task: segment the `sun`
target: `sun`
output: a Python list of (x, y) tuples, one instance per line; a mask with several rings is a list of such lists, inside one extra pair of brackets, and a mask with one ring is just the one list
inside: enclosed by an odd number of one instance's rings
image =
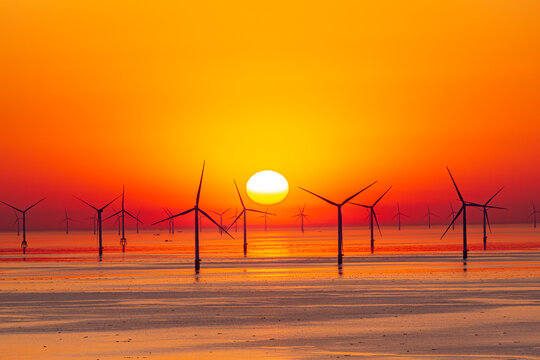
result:
[(246, 190), (249, 197), (254, 201), (262, 205), (270, 205), (279, 203), (285, 199), (289, 191), (288, 183), (284, 176), (274, 171), (269, 170), (265, 170), (256, 173), (249, 179), (246, 185)]

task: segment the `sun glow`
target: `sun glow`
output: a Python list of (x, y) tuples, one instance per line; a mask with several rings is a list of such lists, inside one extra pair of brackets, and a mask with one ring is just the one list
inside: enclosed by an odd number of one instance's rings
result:
[(289, 189), (287, 180), (280, 174), (274, 171), (268, 170), (261, 171), (253, 175), (247, 182), (246, 189), (248, 196), (254, 201), (263, 205), (267, 205), (276, 204), (284, 200), (288, 193)]

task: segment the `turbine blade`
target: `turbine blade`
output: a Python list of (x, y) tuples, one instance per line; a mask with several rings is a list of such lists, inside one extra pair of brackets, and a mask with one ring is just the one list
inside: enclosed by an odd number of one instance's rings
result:
[(498, 195), (504, 188), (504, 186), (503, 186), (484, 204), (487, 205), (488, 205), (494, 197)]
[(321, 199), (332, 205), (337, 206), (339, 205), (323, 197), (312, 192), (301, 187), (298, 187), (301, 189)]
[(205, 161), (203, 161), (203, 165), (201, 174), (200, 181), (197, 194), (196, 202), (196, 206), (198, 206), (199, 202), (201, 189), (202, 185), (203, 178), (205, 166)]
[(132, 215), (132, 214), (127, 211), (124, 211), (126, 214), (138, 222), (142, 224), (144, 223), (142, 221), (138, 219), (139, 218)]
[(374, 217), (378, 230), (380, 234), (381, 237), (382, 235), (382, 234), (378, 221), (376, 214), (377, 213), (373, 210), (372, 209)]
[(22, 213), (23, 211), (5, 202), (0, 200), (0, 202), (8, 206), (13, 209)]
[(245, 209), (245, 211), (248, 211), (260, 213), (270, 215), (275, 215), (277, 214), (269, 213), (262, 211), (254, 209)]
[(342, 205), (346, 204), (348, 202), (358, 195), (359, 194), (367, 189), (376, 183), (378, 181), (376, 181), (372, 183), (356, 193), (348, 198), (340, 204)]
[(90, 204), (84, 200), (73, 195), (74, 197), (84, 203), (92, 208), (97, 211), (99, 211), (99, 209)]
[(151, 225), (155, 225), (159, 223), (173, 219), (173, 218), (181, 216), (189, 213), (195, 210), (195, 208), (192, 208), (190, 209), (175, 215), (173, 215), (169, 217), (162, 220), (156, 222)]
[(220, 214), (221, 215), (223, 215), (228, 212), (231, 208), (229, 208), (227, 209)]
[(487, 211), (486, 212), (486, 216), (487, 224), (489, 229), (490, 235), (492, 232), (490, 224), (489, 217)]
[(244, 206), (243, 200), (241, 196), (237, 185), (235, 180), (233, 180), (238, 194), (241, 204), (243, 209), (245, 209), (245, 204)]
[(201, 209), (199, 208), (198, 210), (207, 218), (217, 226), (220, 230), (224, 231), (227, 235), (233, 239), (235, 238), (224, 228), (215, 221), (205, 212)]
[(456, 220), (463, 211), (464, 206), (462, 206), (450, 224), (442, 235), (440, 239), (442, 239), (452, 226)]
[(373, 205), (374, 206), (389, 192), (392, 187), (391, 185), (377, 200)]
[(453, 183), (460, 199), (463, 203), (464, 201), (464, 200), (453, 177), (448, 167), (448, 166), (446, 167)]
[(370, 206), (362, 204), (351, 202), (350, 203), (350, 204), (365, 208), (369, 208), (367, 209), (371, 208)]
[(485, 208), (498, 209), (503, 210), (507, 210), (507, 208), (495, 206), (490, 206), (488, 205), (484, 207), (487, 207)]
[(45, 197), (43, 198), (27, 208), (26, 209), (25, 211), (27, 211), (39, 204), (41, 202), (45, 200), (46, 199)]
[(119, 198), (121, 197), (121, 194), (115, 198), (108, 203), (100, 209), (103, 210), (106, 208)]
[(113, 217), (118, 215), (118, 214), (122, 213), (122, 210), (119, 210), (119, 211), (115, 213), (104, 219), (104, 221), (105, 221)]
[(232, 223), (227, 227), (227, 230), (231, 228), (238, 220), (243, 214), (244, 214), (245, 210), (242, 210)]

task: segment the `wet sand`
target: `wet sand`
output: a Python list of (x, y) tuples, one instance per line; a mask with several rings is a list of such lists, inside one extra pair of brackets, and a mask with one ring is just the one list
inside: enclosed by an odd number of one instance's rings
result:
[(348, 256), (342, 271), (338, 270), (333, 257), (209, 258), (204, 260), (202, 272), (196, 275), (188, 258), (178, 261), (167, 256), (141, 259), (137, 256), (99, 263), (90, 261), (0, 262), (0, 359), (207, 359), (258, 358), (281, 359), (419, 359), (540, 359), (540, 251), (472, 253), (465, 267), (459, 259), (458, 253)]

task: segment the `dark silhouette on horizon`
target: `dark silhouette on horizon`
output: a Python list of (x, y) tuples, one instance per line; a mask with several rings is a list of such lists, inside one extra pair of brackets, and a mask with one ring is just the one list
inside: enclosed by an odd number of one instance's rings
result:
[(431, 211), (430, 206), (429, 204), (427, 207), (427, 212), (424, 217), (427, 217), (428, 219), (428, 227), (430, 230), (431, 226), (431, 216), (435, 216), (436, 217), (437, 215)]
[[(212, 210), (212, 212), (220, 217), (220, 226), (223, 227), (223, 215), (229, 211), (231, 209), (229, 208), (224, 211), (220, 213)], [(223, 232), (220, 228), (219, 231), (220, 235), (224, 234), (223, 233)]]
[(142, 209), (139, 209), (136, 216), (136, 231), (137, 235), (139, 232), (139, 223), (143, 223), (140, 219), (140, 214)]
[(195, 246), (195, 269), (197, 273), (200, 269), (199, 244), (199, 223), (200, 217), (199, 212), (203, 215), (216, 225), (219, 228), (232, 238), (235, 239), (232, 235), (228, 233), (226, 229), (224, 229), (205, 212), (199, 207), (200, 196), (203, 178), (205, 166), (205, 162), (203, 162), (203, 165), (199, 185), (196, 198), (195, 206), (190, 209), (156, 222), (151, 225), (155, 225), (174, 218), (184, 215), (188, 214), (194, 211), (194, 216)]
[(352, 205), (354, 205), (369, 209), (370, 229), (370, 242), (371, 254), (375, 253), (374, 252), (374, 219), (375, 221), (378, 229), (381, 236), (382, 236), (382, 234), (374, 208), (383, 197), (389, 192), (392, 187), (391, 185), (372, 205), (368, 205), (356, 203), (351, 202)]
[(346, 204), (356, 196), (376, 183), (376, 181), (361, 190), (357, 192), (340, 203), (336, 203), (321, 196), (315, 193), (301, 187), (298, 187), (302, 190), (307, 192), (336, 207), (337, 207), (338, 227), (338, 265), (342, 265), (343, 259), (343, 230), (342, 221), (343, 223), (342, 216), (342, 206)]
[[(484, 203), (481, 207), (483, 214), (483, 251), (487, 250), (487, 240), (486, 223), (489, 228), (489, 232), (492, 233), (487, 210), (488, 209), (488, 205), (491, 201), (496, 196), (502, 191), (504, 187), (501, 187), (489, 200)], [(500, 209), (506, 209), (504, 208), (497, 208)]]
[(105, 209), (121, 196), (122, 195), (119, 195), (116, 197), (108, 203), (100, 208), (98, 208), (94, 206), (82, 199), (75, 196), (74, 197), (87, 205), (96, 211), (97, 219), (96, 223), (98, 232), (98, 239), (99, 243), (98, 247), (98, 251), (100, 259), (100, 261), (103, 253), (102, 234), (102, 214)]
[(311, 222), (308, 217), (309, 216), (305, 214), (305, 205), (306, 207), (305, 203), (304, 205), (301, 209), (298, 205), (299, 212), (298, 214), (291, 216), (297, 219), (296, 220), (296, 221), (300, 220), (301, 228), (301, 232), (304, 233), (304, 219), (308, 221), (309, 222)]
[(263, 215), (259, 216), (259, 218), (264, 218), (264, 228), (266, 233), (267, 231), (267, 222), (269, 219), (269, 215), (271, 215), (275, 216), (275, 215), (268, 212), (268, 207), (267, 207)]
[(16, 223), (17, 225), (17, 236), (20, 236), (20, 218), (17, 213), (18, 212), (14, 212), (14, 213), (16, 217), (16, 221), (15, 219), (14, 224)]
[(529, 217), (533, 217), (533, 225), (535, 229), (537, 226), (537, 219), (536, 214), (539, 213), (540, 213), (540, 211), (536, 210), (534, 202), (532, 202), (532, 207), (533, 211), (532, 212), (529, 216)]
[(69, 221), (74, 221), (74, 219), (73, 219), (68, 216), (67, 209), (65, 209), (65, 217), (62, 221), (66, 223), (66, 234), (69, 234)]
[(401, 216), (409, 217), (406, 214), (401, 212), (400, 209), (399, 202), (397, 202), (397, 212), (394, 216), (394, 218), (398, 217), (398, 229), (400, 232), (401, 228)]
[[(456, 214), (456, 213), (453, 207), (452, 203), (450, 203), (451, 212), (450, 213), (446, 218), (447, 219), (451, 218), (452, 220)], [(455, 223), (453, 223), (452, 226), (452, 230), (456, 229), (455, 228)]]
[(466, 201), (461, 194), (457, 185), (448, 167), (446, 167), (460, 200), (462, 204), (459, 210), (455, 216), (450, 224), (442, 235), (441, 240), (449, 230), (450, 228), (462, 213), (463, 235), (463, 260), (467, 259), (468, 255), (467, 240), (467, 220), (466, 213), (467, 207), (480, 207), (485, 206), (488, 208), (493, 208), (502, 209), (502, 208), (490, 206), (491, 205), (482, 205)]
[[(233, 181), (234, 183), (239, 197), (242, 208), (242, 210), (235, 219), (227, 228), (228, 229), (229, 229), (237, 222), (239, 218), (243, 215), (243, 241), (244, 239), (243, 245), (244, 257), (248, 256), (247, 255), (247, 244), (248, 246), (247, 239), (247, 212), (255, 212), (264, 214), (265, 212), (254, 209), (246, 208), (236, 183), (234, 179)], [(275, 215), (275, 214), (268, 213), (268, 214)]]
[(34, 207), (46, 199), (47, 198), (42, 198), (42, 199), (33, 204), (26, 208), (26, 209), (22, 210), (11, 205), (5, 202), (0, 200), (0, 202), (4, 204), (18, 212), (22, 213), (22, 219), (23, 239), (21, 245), (21, 249), (22, 247), (23, 254), (26, 254), (26, 249), (28, 246), (26, 239), (26, 212), (27, 212)]
[(106, 220), (116, 216), (121, 226), (121, 235), (120, 244), (122, 247), (122, 251), (125, 252), (125, 248), (127, 244), (127, 240), (125, 236), (125, 216), (126, 214), (130, 217), (135, 220), (138, 226), (140, 220), (125, 209), (125, 184), (122, 191), (121, 210), (111, 215), (104, 220)]

